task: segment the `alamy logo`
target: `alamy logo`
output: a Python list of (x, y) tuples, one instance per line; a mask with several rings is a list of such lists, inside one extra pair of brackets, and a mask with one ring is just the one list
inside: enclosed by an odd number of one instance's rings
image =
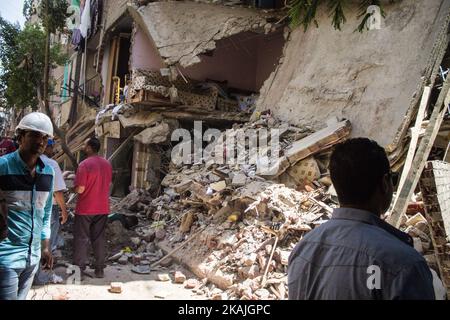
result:
[(66, 274), (67, 274), (71, 275), (67, 278), (66, 283), (68, 285), (73, 285), (71, 284), (80, 285), (81, 283), (81, 269), (77, 266), (69, 264), (67, 264)]
[(366, 14), (370, 14), (370, 15), (367, 20), (366, 25), (368, 30), (380, 30), (381, 28), (382, 19), (381, 8), (376, 5), (372, 5), (367, 8)]
[(380, 267), (375, 265), (372, 265), (367, 268), (367, 273), (369, 276), (366, 283), (368, 289), (371, 290), (377, 289), (381, 289), (381, 271)]

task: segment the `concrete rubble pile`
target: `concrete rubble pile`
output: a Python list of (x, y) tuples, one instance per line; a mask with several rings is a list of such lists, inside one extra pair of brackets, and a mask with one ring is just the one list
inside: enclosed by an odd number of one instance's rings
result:
[[(211, 161), (210, 153), (205, 155), (200, 164), (187, 165), (171, 163), (170, 170), (161, 183), (164, 194), (152, 200), (148, 192), (135, 190), (115, 206), (114, 210), (129, 210), (147, 222), (134, 229), (138, 237), (132, 239), (134, 252), (120, 252), (111, 259), (124, 264), (131, 262), (135, 265), (133, 271), (139, 273), (150, 273), (157, 265), (167, 267), (175, 260), (185, 265), (203, 281), (192, 287), (195, 292), (208, 295), (212, 299), (283, 299), (287, 297), (286, 271), (289, 255), (296, 243), (308, 232), (328, 219), (332, 209), (326, 202), (333, 206), (329, 192), (330, 180), (328, 176), (326, 159), (331, 146), (345, 139), (350, 134), (350, 124), (346, 121), (332, 124), (320, 132), (312, 133), (310, 129), (294, 127), (276, 120), (268, 113), (255, 122), (235, 126), (227, 133), (236, 136), (239, 130), (280, 129), (280, 159), (286, 162), (269, 175), (258, 171), (257, 164), (218, 164)], [(176, 253), (165, 259), (163, 252), (167, 253), (176, 249)], [(247, 150), (245, 156), (247, 160), (254, 155)], [(212, 150), (220, 150), (220, 142)], [(289, 156), (295, 160), (285, 161)], [(309, 142), (311, 136), (318, 137)]]
[(415, 249), (424, 256), (430, 266), (436, 266), (436, 261), (432, 244), (432, 241), (430, 233), (429, 223), (425, 217), (424, 205), (421, 193), (414, 194), (413, 201), (409, 205), (406, 214), (402, 218), (400, 228), (403, 231), (407, 233), (413, 238)]

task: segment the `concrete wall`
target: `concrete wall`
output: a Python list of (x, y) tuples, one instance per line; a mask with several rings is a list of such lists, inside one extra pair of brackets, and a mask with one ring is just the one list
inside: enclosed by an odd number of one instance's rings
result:
[(243, 33), (221, 40), (216, 43), (216, 47), (211, 56), (205, 55), (200, 55), (201, 62), (185, 69), (180, 67), (181, 72), (188, 77), (199, 80), (211, 79), (219, 81), (227, 80), (229, 86), (243, 89), (253, 91), (257, 90), (255, 82), (256, 78), (258, 46), (258, 40), (253, 33)]
[(319, 28), (312, 26), (305, 33), (301, 27), (293, 31), (290, 40), (285, 48), (283, 65), (265, 82), (258, 104), (258, 110), (271, 109), (276, 116), (297, 125), (311, 124), (319, 129), (330, 116), (347, 117), (353, 124), (352, 136), (367, 136), (386, 146), (393, 141), (402, 123), (423, 75), (440, 27), (449, 8), (450, 0), (404, 0), (394, 4), (385, 4), (385, 9), (387, 16), (381, 29), (362, 33), (354, 32), (360, 21), (357, 17), (358, 5), (353, 1), (346, 12), (347, 21), (341, 32), (333, 29), (326, 8), (319, 7), (317, 17)]
[(275, 68), (282, 53), (282, 49), (284, 44), (284, 39), (282, 33), (278, 32), (272, 35), (263, 35), (250, 32), (246, 32), (218, 41), (216, 47), (211, 56), (205, 55), (200, 56), (201, 62), (190, 67), (179, 69), (188, 77), (199, 80), (211, 79), (221, 81), (228, 80), (228, 86), (258, 92), (263, 83)]
[(256, 73), (256, 86), (259, 90), (270, 75), (276, 68), (279, 62), (285, 42), (283, 35), (282, 30), (279, 30), (278, 32), (261, 37), (258, 40), (257, 68)]
[(140, 69), (156, 71), (164, 67), (164, 63), (157, 50), (156, 47), (144, 32), (138, 27), (136, 27), (136, 30), (132, 44), (130, 63), (131, 69)]
[(105, 30), (108, 30), (119, 18), (121, 16), (126, 12), (128, 0), (104, 0), (104, 4), (103, 19), (105, 23)]
[[(228, 81), (228, 86), (251, 91), (258, 91), (264, 82), (275, 68), (282, 53), (284, 43), (284, 39), (281, 31), (268, 35), (246, 32), (217, 41), (215, 50), (209, 55), (204, 54), (200, 56), (201, 62), (187, 68), (177, 65), (184, 76), (201, 81), (208, 79), (220, 81)], [(137, 26), (132, 45), (131, 64), (132, 70), (137, 68), (156, 71), (164, 67), (164, 63), (155, 45), (141, 29)]]
[(136, 9), (130, 6), (128, 11), (134, 19), (154, 42), (166, 64), (173, 65), (179, 63), (184, 67), (191, 66), (199, 62), (198, 55), (213, 50), (216, 46), (216, 41), (247, 31), (257, 30), (266, 26), (268, 18), (273, 18), (270, 14), (266, 14), (261, 10), (252, 9), (236, 6), (231, 7), (213, 4), (199, 3), (192, 1), (157, 1)]

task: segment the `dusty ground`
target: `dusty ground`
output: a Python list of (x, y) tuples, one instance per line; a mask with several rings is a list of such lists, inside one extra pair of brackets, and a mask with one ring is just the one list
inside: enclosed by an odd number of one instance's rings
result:
[[(67, 270), (68, 263), (72, 260), (73, 247), (72, 220), (63, 227), (62, 237), (64, 241), (54, 270), (55, 274), (63, 278), (63, 284), (51, 284), (43, 286), (33, 286), (28, 295), (27, 299), (34, 300), (155, 300), (159, 299), (174, 300), (191, 300), (208, 299), (203, 295), (198, 295), (191, 290), (185, 289), (183, 285), (173, 283), (175, 271), (180, 271), (184, 273), (187, 279), (198, 278), (184, 268), (174, 263), (167, 267), (158, 266), (149, 274), (138, 274), (131, 271), (133, 264), (122, 265), (108, 261), (105, 271), (105, 278), (99, 279), (94, 277), (94, 270), (90, 269), (86, 270), (92, 277), (87, 277), (78, 285), (74, 283), (74, 278)], [(108, 246), (108, 257), (123, 248), (130, 242), (130, 237), (135, 234), (122, 228), (113, 232), (108, 226), (107, 232)], [(109, 293), (111, 282), (122, 282), (122, 293)], [(158, 274), (169, 274), (171, 280), (164, 282), (158, 280)], [(92, 261), (92, 251), (90, 255)]]
[[(189, 279), (193, 275), (175, 264), (168, 268), (162, 268), (149, 274), (144, 275), (136, 274), (131, 271), (132, 265), (123, 265), (110, 265), (105, 270), (105, 278), (101, 279), (86, 277), (84, 281), (79, 285), (63, 283), (64, 284), (52, 284), (44, 286), (32, 287), (27, 298), (31, 300), (159, 300), (163, 299), (170, 300), (195, 300), (206, 299), (206, 297), (197, 295), (190, 290), (184, 288), (182, 284), (176, 284), (171, 281), (164, 282), (157, 280), (157, 275), (161, 273), (169, 273), (173, 281), (172, 271), (178, 270), (183, 272)], [(115, 294), (108, 291), (111, 282), (123, 282), (122, 294)], [(65, 271), (65, 267), (58, 267), (55, 272), (66, 279)], [(93, 269), (87, 271), (93, 274)]]

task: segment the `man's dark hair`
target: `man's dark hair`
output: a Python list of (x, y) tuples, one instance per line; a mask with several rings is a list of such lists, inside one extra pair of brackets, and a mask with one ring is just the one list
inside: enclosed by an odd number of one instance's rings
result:
[(90, 146), (95, 153), (98, 153), (100, 149), (100, 142), (97, 138), (93, 137), (87, 141), (87, 145)]
[(368, 201), (385, 174), (390, 172), (390, 165), (384, 149), (374, 141), (366, 138), (354, 138), (337, 145), (332, 153), (329, 166), (332, 181), (341, 204), (364, 204)]
[(18, 140), (23, 136), (25, 135), (25, 130), (21, 129), (17, 129), (15, 133), (15, 137), (17, 141)]

